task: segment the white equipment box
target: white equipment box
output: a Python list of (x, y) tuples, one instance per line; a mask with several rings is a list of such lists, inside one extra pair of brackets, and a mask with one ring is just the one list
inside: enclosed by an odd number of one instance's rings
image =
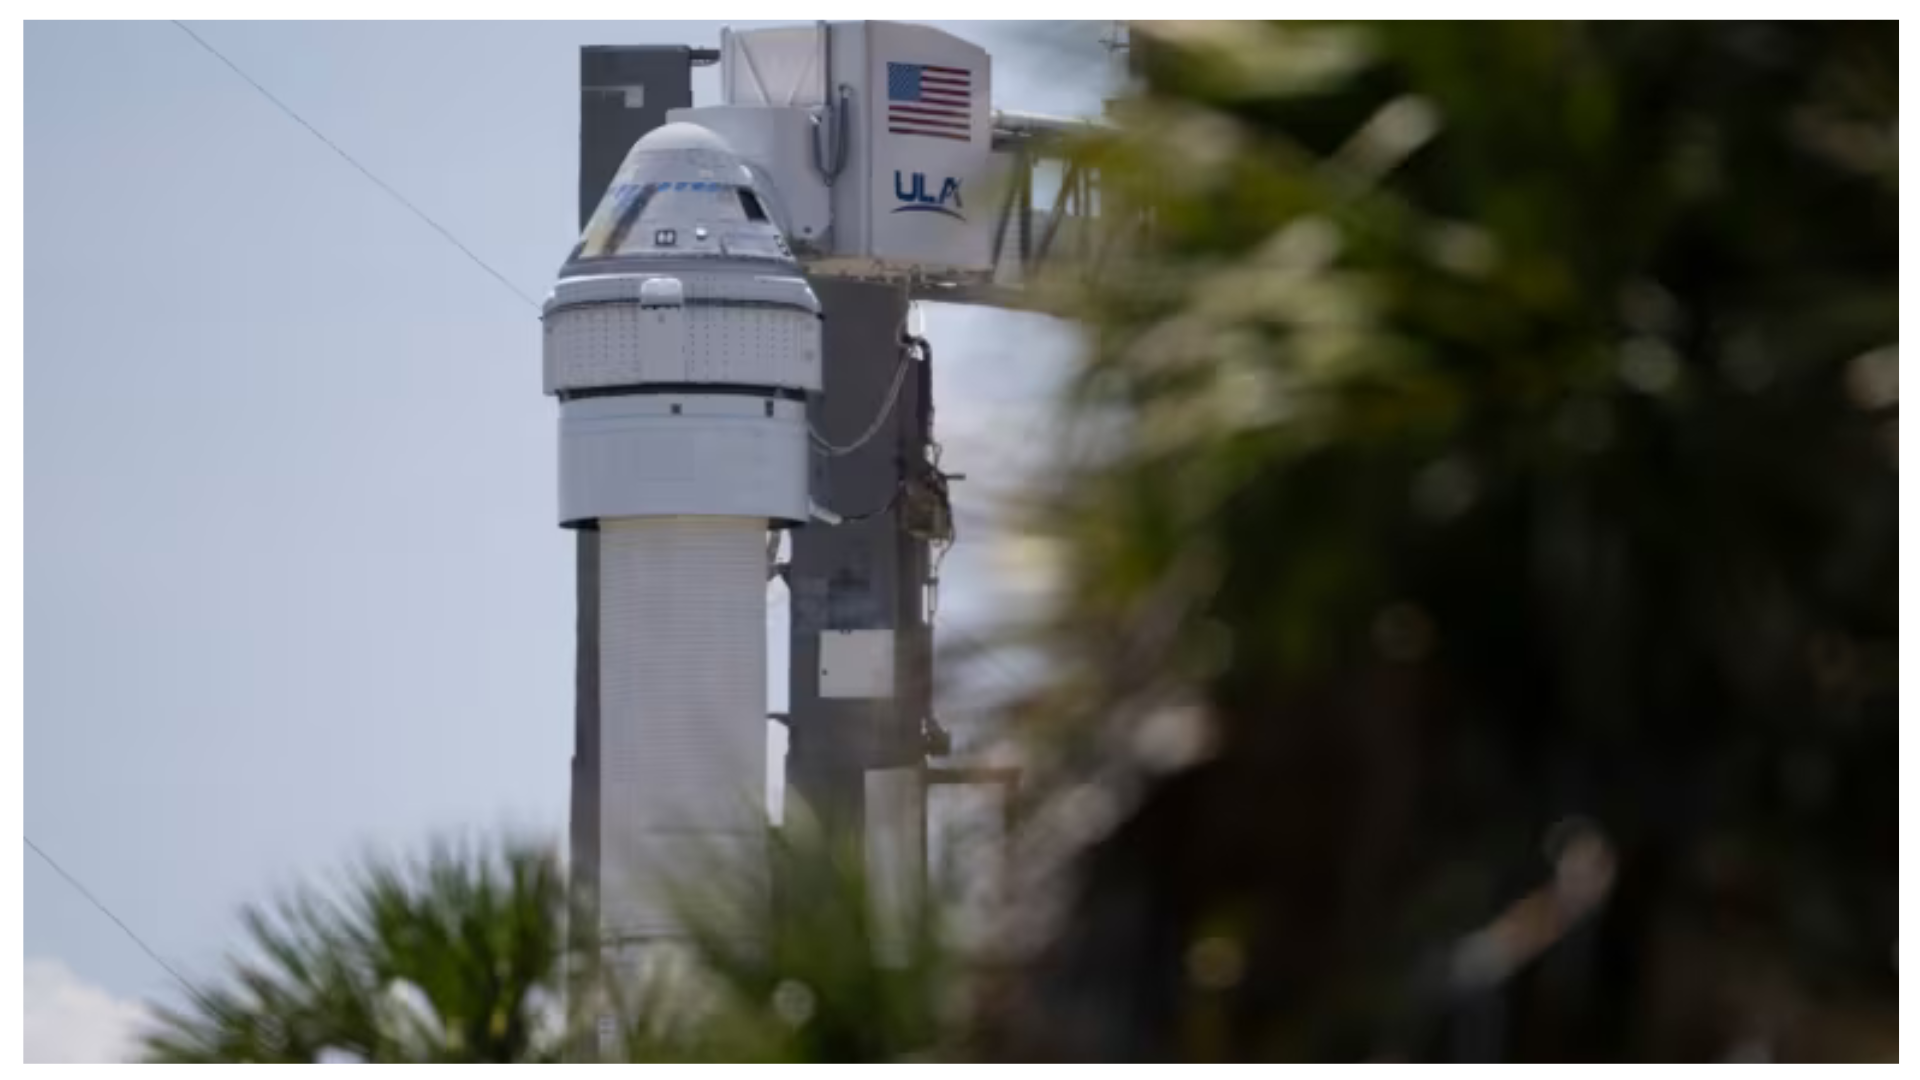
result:
[(819, 697), (828, 699), (890, 698), (894, 692), (894, 636), (891, 630), (829, 630), (820, 634)]

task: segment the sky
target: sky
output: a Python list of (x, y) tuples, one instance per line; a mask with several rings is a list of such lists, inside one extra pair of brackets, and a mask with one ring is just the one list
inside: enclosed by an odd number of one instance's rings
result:
[[(27, 23), (25, 34), (25, 832), (183, 973), (212, 974), (235, 939), (237, 907), (326, 874), (366, 850), (406, 853), (453, 829), (564, 835), (572, 719), (572, 546), (554, 522), (555, 407), (539, 390), (539, 326), (525, 305), (167, 22)], [(574, 238), (579, 45), (718, 43), (720, 23), (274, 23), (196, 23), (201, 36), (529, 294), (543, 295)], [(986, 496), (1035, 464), (1016, 455), (1075, 339), (1070, 328), (1039, 316), (923, 304), (924, 332), (936, 346), (936, 421), (948, 468), (974, 478), (955, 487), (962, 541), (944, 572), (940, 634), (986, 626), (1010, 589)], [(172, 1000), (171, 978), (34, 854), (23, 850), (26, 1060), (108, 1061), (130, 1050), (146, 1000)], [(1096, 115), (1104, 88), (1099, 25), (935, 23), (994, 52), (995, 106), (1061, 115)], [(770, 706), (784, 702), (784, 599), (770, 592)], [(717, 71), (696, 71), (696, 104), (717, 104)]]

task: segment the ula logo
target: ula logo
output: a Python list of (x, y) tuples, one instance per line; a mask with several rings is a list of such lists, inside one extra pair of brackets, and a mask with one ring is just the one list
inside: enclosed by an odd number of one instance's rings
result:
[(965, 222), (960, 190), (960, 180), (952, 177), (945, 178), (937, 196), (927, 194), (928, 181), (923, 173), (913, 172), (909, 183), (897, 169), (894, 178), (895, 194), (900, 203), (892, 212), (926, 212), (942, 214)]

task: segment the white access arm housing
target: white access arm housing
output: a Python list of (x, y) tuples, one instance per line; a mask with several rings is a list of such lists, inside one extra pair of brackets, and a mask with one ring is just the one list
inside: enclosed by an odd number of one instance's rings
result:
[(775, 216), (812, 274), (893, 279), (923, 274), (990, 271), (999, 184), (992, 153), (991, 64), (985, 49), (930, 27), (888, 22), (844, 22), (724, 34), (721, 47), (722, 106), (673, 110), (668, 119), (698, 124), (722, 136), (772, 192)]

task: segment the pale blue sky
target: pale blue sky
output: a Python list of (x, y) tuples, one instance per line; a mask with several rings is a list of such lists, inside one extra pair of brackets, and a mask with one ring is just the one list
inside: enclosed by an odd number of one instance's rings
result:
[[(537, 321), (518, 301), (168, 23), (32, 24), (25, 31), (26, 831), (174, 963), (207, 972), (233, 940), (235, 906), (339, 865), (366, 841), (409, 849), (442, 828), (520, 826), (558, 836), (564, 828), (571, 733), (571, 542), (554, 524), (554, 404), (539, 393)], [(532, 295), (542, 295), (574, 237), (578, 45), (717, 42), (720, 23), (203, 23), (195, 30)], [(1063, 328), (1036, 317), (928, 306), (925, 326), (939, 357), (936, 404), (949, 467), (991, 483), (1017, 407), (1030, 409), (1071, 341)], [(31, 853), (25, 853), (25, 956), (60, 961), (82, 980), (124, 1000), (167, 992), (167, 977)], [(1102, 91), (1097, 25), (1073, 28), (1066, 53), (1017, 24), (939, 24), (994, 51), (996, 106), (1071, 115), (1097, 112)], [(965, 535), (949, 569), (944, 612), (977, 620), (992, 603), (987, 539)], [(695, 84), (704, 104), (718, 85), (710, 69)]]

